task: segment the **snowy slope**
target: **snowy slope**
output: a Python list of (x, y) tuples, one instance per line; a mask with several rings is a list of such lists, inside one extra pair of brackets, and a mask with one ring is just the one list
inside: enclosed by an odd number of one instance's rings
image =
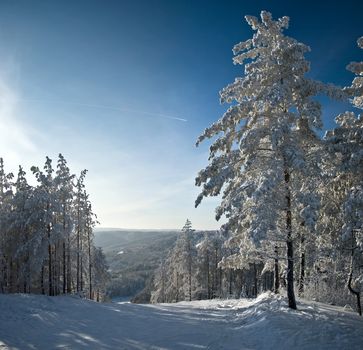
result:
[(344, 311), (340, 308), (311, 303), (299, 303), (299, 311), (288, 310), (284, 299), (264, 294), (254, 301), (242, 300), (223, 300), (184, 302), (176, 304), (142, 305), (125, 303), (115, 304), (101, 304), (72, 297), (52, 297), (28, 295), (0, 295), (0, 349), (161, 349), (229, 349), (359, 349), (363, 349), (363, 319), (351, 312)]

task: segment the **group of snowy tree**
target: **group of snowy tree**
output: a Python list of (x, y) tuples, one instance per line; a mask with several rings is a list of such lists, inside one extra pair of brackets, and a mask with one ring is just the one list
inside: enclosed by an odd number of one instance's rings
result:
[(104, 286), (107, 279), (107, 268), (104, 255), (101, 249), (94, 246), (93, 241), (93, 229), (96, 223), (96, 217), (92, 210), (91, 203), (84, 184), (86, 174), (86, 170), (82, 171), (79, 177), (71, 173), (64, 158), (60, 153), (55, 170), (51, 159), (47, 157), (43, 170), (36, 167), (30, 168), (36, 179), (36, 186), (31, 186), (26, 179), (26, 173), (20, 165), (16, 179), (12, 173), (5, 173), (3, 159), (0, 157), (0, 293), (26, 292), (47, 294), (51, 296), (69, 293), (78, 293), (92, 299), (99, 299), (104, 292)]
[[(224, 234), (206, 235), (200, 243), (187, 222), (173, 250), (161, 265), (155, 277), (155, 289), (152, 295), (152, 302), (186, 300), (223, 296), (221, 287), (229, 274), (231, 295), (238, 295), (252, 289), (251, 295), (268, 288), (277, 292), (286, 287), (289, 307), (296, 309), (295, 288), (302, 297), (342, 304), (353, 302), (361, 315), (360, 295), (363, 285), (363, 120), (352, 112), (346, 112), (336, 116), (337, 128), (327, 132), (323, 140), (317, 133), (322, 127), (322, 107), (315, 97), (323, 95), (342, 101), (351, 101), (353, 108), (363, 108), (363, 62), (353, 62), (346, 67), (356, 75), (350, 87), (341, 88), (305, 77), (311, 66), (304, 56), (309, 47), (283, 34), (289, 23), (288, 16), (274, 21), (270, 13), (261, 11), (261, 19), (247, 15), (246, 20), (255, 32), (252, 38), (233, 47), (235, 64), (244, 65), (245, 73), (221, 91), (221, 102), (231, 104), (226, 113), (199, 137), (197, 145), (205, 139), (214, 139), (210, 148), (209, 165), (198, 174), (195, 183), (203, 189), (196, 201), (197, 207), (204, 197), (221, 195), (221, 202), (216, 211), (217, 221), (224, 215), (227, 219), (221, 230)], [(358, 40), (358, 46), (363, 49), (363, 37)], [(243, 279), (238, 284), (238, 275)]]
[(226, 255), (231, 254), (231, 250), (225, 247), (226, 236), (219, 231), (213, 231), (199, 232), (192, 229), (191, 221), (187, 220), (177, 239), (176, 243), (168, 255), (161, 263), (155, 274), (153, 282), (153, 288), (150, 301), (154, 303), (165, 302), (176, 302), (184, 300), (190, 301), (194, 300), (245, 296), (250, 297), (256, 297), (259, 291), (271, 289), (273, 281), (272, 273), (267, 272), (260, 278), (263, 265), (259, 262), (252, 264), (252, 269), (234, 268), (223, 267), (220, 262)]
[[(352, 62), (347, 68), (356, 75), (351, 86), (342, 88), (311, 79), (305, 76), (311, 66), (304, 56), (311, 48), (282, 33), (290, 24), (287, 16), (274, 21), (270, 13), (261, 11), (261, 19), (246, 15), (246, 20), (255, 32), (252, 38), (236, 45), (233, 49), (235, 64), (244, 65), (244, 74), (220, 92), (221, 102), (232, 104), (222, 118), (207, 128), (197, 141), (197, 145), (205, 139), (213, 139), (210, 149), (209, 165), (198, 174), (196, 184), (203, 189), (196, 202), (197, 207), (204, 197), (221, 195), (221, 202), (216, 211), (217, 220), (224, 215), (227, 221), (223, 228), (231, 234), (225, 246), (235, 252), (222, 257), (220, 266), (239, 269), (249, 268), (256, 262), (262, 263), (275, 274), (275, 292), (280, 288), (281, 268), (286, 282), (289, 307), (296, 309), (295, 286), (303, 296), (334, 302), (343, 302), (339, 298), (348, 298), (348, 290), (355, 296), (357, 309), (361, 314), (360, 299), (363, 282), (363, 233), (362, 229), (363, 211), (363, 124), (361, 116), (357, 116), (352, 112), (346, 112), (336, 116), (337, 128), (327, 132), (323, 139), (319, 137), (317, 131), (322, 128), (322, 108), (316, 97), (324, 95), (340, 101), (351, 101), (353, 108), (363, 108), (363, 62)], [(359, 47), (363, 49), (363, 37), (358, 40)]]

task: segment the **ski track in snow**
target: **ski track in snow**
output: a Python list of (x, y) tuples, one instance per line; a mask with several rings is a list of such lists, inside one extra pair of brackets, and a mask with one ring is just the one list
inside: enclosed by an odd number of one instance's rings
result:
[(75, 297), (51, 297), (20, 294), (16, 295), (0, 295), (0, 350), (11, 349), (122, 349), (157, 350), (202, 349), (212, 350), (293, 349), (362, 349), (363, 339), (363, 319), (354, 313), (345, 311), (341, 308), (312, 302), (300, 302), (298, 311), (288, 309), (284, 298), (265, 294), (254, 300), (221, 300), (182, 302), (175, 304), (141, 305), (126, 303), (97, 303)]

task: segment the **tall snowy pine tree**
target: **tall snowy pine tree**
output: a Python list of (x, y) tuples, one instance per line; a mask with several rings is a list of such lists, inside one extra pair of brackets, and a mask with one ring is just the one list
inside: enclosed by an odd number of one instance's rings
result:
[(246, 16), (246, 20), (255, 32), (252, 38), (235, 46), (233, 50), (235, 56), (233, 62), (245, 66), (245, 76), (237, 79), (220, 92), (221, 102), (232, 104), (222, 118), (206, 129), (197, 141), (197, 145), (205, 139), (217, 137), (210, 149), (209, 165), (197, 175), (196, 184), (204, 187), (196, 202), (197, 207), (204, 196), (214, 196), (223, 191), (222, 201), (216, 212), (216, 219), (226, 215), (228, 231), (234, 235), (242, 250), (245, 239), (250, 240), (258, 247), (270, 235), (284, 233), (287, 257), (287, 291), (289, 307), (295, 309), (296, 305), (294, 290), (294, 266), (292, 214), (297, 197), (295, 191), (302, 187), (292, 183), (295, 181), (294, 173), (303, 171), (307, 160), (300, 138), (306, 134), (295, 132), (302, 120), (305, 127), (311, 132), (322, 125), (320, 104), (311, 98), (322, 93), (338, 98), (343, 96), (341, 90), (304, 77), (309, 70), (309, 63), (304, 59), (304, 54), (309, 51), (309, 47), (283, 34), (283, 30), (288, 27), (289, 17), (283, 17), (275, 21), (269, 12), (261, 11), (261, 20), (251, 16)]

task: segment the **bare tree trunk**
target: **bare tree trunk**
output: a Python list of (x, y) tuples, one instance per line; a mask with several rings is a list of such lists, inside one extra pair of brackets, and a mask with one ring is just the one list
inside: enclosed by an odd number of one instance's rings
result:
[(356, 248), (354, 245), (354, 233), (352, 230), (352, 241), (351, 256), (350, 269), (349, 273), (347, 286), (350, 292), (356, 297), (357, 311), (360, 316), (362, 316), (362, 312), (360, 296), (360, 292), (356, 290), (352, 287), (352, 283), (354, 266), (354, 252)]
[[(25, 277), (24, 286), (24, 293), (30, 293), (31, 283), (31, 277), (30, 258), (30, 253), (28, 248), (26, 255), (26, 263), (25, 261), (26, 267)], [(27, 241), (29, 240), (28, 236), (29, 236), (28, 232), (26, 230), (25, 240)]]
[(67, 261), (67, 292), (69, 295), (72, 291), (72, 285), (71, 266), (71, 256), (70, 239), (70, 235), (68, 232), (67, 241), (67, 255), (66, 253)]
[(222, 280), (223, 282), (222, 275), (222, 268), (218, 268), (219, 274), (219, 296), (221, 299), (223, 291), (222, 290)]
[(257, 274), (257, 270), (256, 263), (253, 263), (253, 270), (254, 276), (253, 274), (254, 279), (254, 283), (253, 290), (254, 297), (257, 297), (258, 291), (258, 287)]
[(20, 293), (20, 278), (19, 269), (20, 271), (19, 264), (19, 260), (17, 259), (15, 264), (16, 272), (16, 289), (17, 293)]
[(213, 297), (214, 299), (217, 295), (218, 283), (218, 248), (215, 248), (215, 259), (214, 276), (214, 284), (213, 293)]
[(62, 278), (62, 269), (63, 251), (63, 245), (61, 241), (60, 240), (57, 244), (58, 248), (57, 249), (58, 253), (57, 262), (57, 295), (60, 295), (62, 290), (63, 290), (62, 283), (63, 285)]
[(189, 290), (189, 301), (193, 300), (192, 299), (192, 275), (191, 260), (189, 263), (188, 274)]
[(62, 270), (63, 280), (62, 291), (64, 295), (66, 293), (67, 283), (66, 264), (66, 244), (65, 240), (66, 234), (66, 218), (65, 220), (66, 214), (66, 205), (67, 204), (63, 203), (63, 233), (62, 252)]
[[(52, 254), (52, 248), (50, 238), (51, 240), (51, 226), (49, 222), (47, 225), (48, 250), (48, 295), (51, 296), (53, 295), (53, 278), (52, 271), (53, 267)], [(50, 210), (50, 206), (48, 203), (47, 208), (47, 214)]]
[(83, 273), (83, 242), (81, 238), (80, 243), (80, 247), (81, 251), (80, 256), (80, 291), (82, 292), (84, 288)]
[[(287, 256), (287, 290), (288, 304), (291, 309), (296, 309), (296, 301), (294, 291), (294, 268), (293, 253), (292, 230), (292, 222), (291, 203), (290, 180), (290, 173), (286, 165), (285, 165), (285, 169), (284, 173), (286, 189), (286, 234)], [(284, 160), (285, 163), (287, 162)]]
[(25, 268), (25, 274), (23, 278), (23, 293), (27, 293), (27, 289), (28, 275), (28, 255), (27, 255), (24, 262)]
[(356, 299), (357, 311), (360, 316), (362, 316), (362, 312), (360, 296), (360, 292), (353, 289), (352, 284), (353, 266), (352, 268), (353, 264), (352, 262), (353, 258), (351, 258), (351, 266), (348, 281), (348, 288), (350, 292), (354, 295), (355, 295)]
[(176, 273), (176, 302), (180, 301), (179, 300), (179, 275), (177, 271)]
[(192, 299), (192, 295), (191, 280), (191, 272), (189, 275), (189, 301), (193, 300)]
[(303, 295), (304, 291), (305, 271), (305, 236), (302, 232), (300, 240), (300, 273), (299, 280), (298, 295), (301, 296)]
[(53, 260), (54, 258), (53, 269), (53, 295), (58, 295), (58, 277), (59, 273), (58, 268), (58, 243), (55, 243), (54, 246), (54, 253)]
[(229, 289), (228, 293), (229, 291), (229, 296), (233, 295), (232, 294), (232, 285), (233, 275), (232, 277), (233, 272), (232, 269), (229, 269)]
[(92, 299), (92, 267), (91, 250), (91, 230), (88, 226), (88, 261), (89, 285), (89, 298)]
[(161, 290), (161, 302), (164, 303), (165, 303), (165, 265), (164, 261), (162, 261), (161, 266), (161, 283), (162, 281)]
[(242, 268), (240, 271), (239, 269), (240, 285), (239, 295), (238, 297), (240, 298), (242, 294), (245, 298), (245, 295), (243, 295), (244, 289), (244, 274)]
[(62, 250), (63, 256), (62, 255), (63, 272), (63, 286), (62, 290), (63, 294), (66, 294), (67, 279), (66, 268), (66, 244), (64, 240), (62, 245), (63, 247), (63, 252)]
[(278, 294), (280, 285), (279, 282), (279, 272), (278, 255), (278, 247), (279, 246), (275, 245), (274, 250), (275, 255), (274, 262), (274, 293), (277, 294)]
[(48, 244), (48, 295), (51, 296), (53, 295), (52, 275), (52, 253), (51, 244)]
[(211, 299), (211, 294), (210, 277), (210, 270), (209, 251), (207, 251), (206, 266), (207, 264), (207, 289), (208, 299)]
[(78, 197), (77, 217), (77, 254), (76, 281), (76, 291), (79, 292), (80, 290), (80, 201)]
[(13, 291), (13, 279), (14, 281), (13, 274), (13, 261), (11, 257), (10, 256), (9, 267), (9, 290), (11, 294)]
[(7, 280), (7, 274), (6, 270), (7, 266), (7, 259), (5, 255), (4, 254), (1, 260), (2, 262), (2, 273), (1, 288), (1, 292), (4, 293), (6, 292)]
[(41, 292), (44, 296), (45, 293), (44, 282), (44, 263), (42, 264), (41, 275)]

